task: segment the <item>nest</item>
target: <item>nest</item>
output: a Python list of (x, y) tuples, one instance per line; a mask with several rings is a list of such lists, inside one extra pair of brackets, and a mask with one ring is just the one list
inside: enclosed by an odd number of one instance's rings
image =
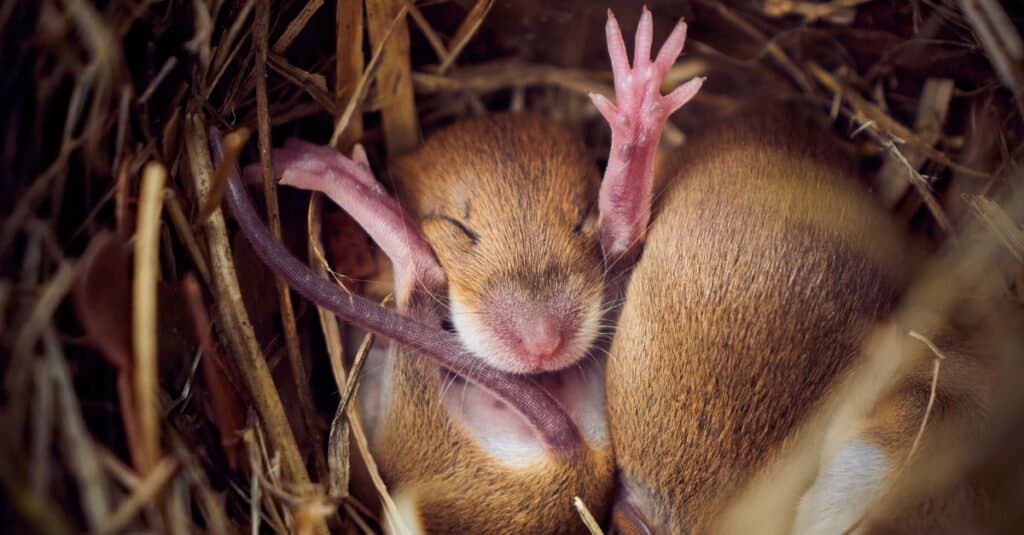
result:
[[(258, 524), (278, 532), (318, 530), (324, 526), (366, 532), (381, 530), (375, 507), (350, 495), (349, 448), (367, 448), (357, 421), (346, 420), (354, 343), (329, 316), (278, 286), (219, 211), (225, 178), (210, 165), (207, 136), (211, 127), (234, 132), (232, 146), (241, 149), (249, 131), (254, 139), (240, 157), (250, 162), (291, 135), (349, 150), (357, 141), (365, 144), (375, 167), (418, 144), (425, 132), (464, 116), (504, 109), (535, 111), (558, 119), (583, 135), (598, 162), (608, 151), (608, 129), (586, 96), (590, 92), (613, 94), (602, 35), (606, 7), (614, 9), (630, 40), (640, 4), (480, 0), (258, 1), (41, 0), (0, 5), (0, 59), (4, 93), (0, 249), (0, 337), (3, 377), (0, 476), (6, 525), (46, 532), (138, 530), (240, 532)], [(1021, 9), (989, 0), (884, 2), (867, 0), (719, 2), (708, 0), (652, 1), (657, 44), (680, 16), (690, 23), (688, 48), (667, 78), (670, 86), (703, 74), (708, 84), (665, 131), (665, 144), (677, 145), (703, 124), (768, 97), (794, 101), (834, 129), (837, 141), (856, 156), (877, 195), (913, 233), (936, 249), (959, 243), (960, 258), (974, 258), (977, 243), (997, 243), (1019, 262), (1024, 256), (1018, 163), (1024, 146), (1024, 45), (1019, 32)], [(352, 290), (382, 297), (388, 290), (387, 264), (351, 220), (309, 196), (265, 188), (268, 219), (292, 250)], [(1014, 262), (998, 271), (1007, 292), (1024, 295), (1024, 272)], [(975, 277), (992, 277), (993, 270), (978, 268)], [(973, 224), (981, 237), (963, 238)]]

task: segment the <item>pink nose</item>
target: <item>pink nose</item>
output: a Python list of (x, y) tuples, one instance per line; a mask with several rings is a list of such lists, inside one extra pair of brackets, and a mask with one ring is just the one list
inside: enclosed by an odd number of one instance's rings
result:
[(562, 343), (562, 327), (560, 319), (557, 315), (550, 313), (544, 313), (521, 319), (518, 334), (523, 351), (525, 359), (538, 361), (547, 359), (555, 355)]
[(567, 326), (562, 315), (548, 303), (515, 299), (511, 299), (495, 307), (496, 324), (492, 327), (496, 335), (512, 353), (510, 357), (531, 370), (539, 370), (548, 369), (550, 364), (559, 357), (566, 340)]

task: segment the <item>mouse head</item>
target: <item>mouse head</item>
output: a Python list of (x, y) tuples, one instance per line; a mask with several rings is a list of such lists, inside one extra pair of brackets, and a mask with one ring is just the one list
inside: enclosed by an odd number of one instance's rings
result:
[(602, 313), (603, 278), (596, 209), (599, 176), (582, 143), (565, 128), (543, 118), (522, 114), (499, 114), (462, 121), (436, 133), (418, 149), (393, 164), (401, 204), (420, 225), (446, 276), (451, 320), (464, 345), (495, 368), (518, 373), (533, 373), (563, 369), (581, 358), (597, 336)]

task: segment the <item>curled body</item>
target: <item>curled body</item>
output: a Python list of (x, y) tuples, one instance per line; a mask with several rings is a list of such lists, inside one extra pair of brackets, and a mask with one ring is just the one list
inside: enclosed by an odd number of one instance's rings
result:
[[(371, 449), (387, 485), (400, 504), (401, 523), (419, 532), (446, 532), (462, 528), (481, 533), (514, 531), (572, 533), (585, 529), (571, 505), (577, 495), (599, 516), (607, 512), (612, 484), (612, 463), (604, 414), (602, 361), (587, 354), (593, 347), (604, 312), (601, 250), (596, 233), (598, 172), (582, 144), (566, 128), (538, 117), (506, 113), (459, 121), (433, 134), (421, 147), (397, 159), (391, 168), (398, 196), (396, 201), (370, 174), (363, 154), (350, 161), (328, 149), (293, 140), (274, 154), (285, 184), (323, 191), (357, 218), (393, 261), (398, 312), (437, 332), (449, 318), (464, 346), (479, 361), (439, 362), (419, 358), (416, 347), (391, 346), (372, 355), (360, 386), (360, 412), (370, 434)], [(492, 370), (532, 373), (514, 377), (514, 384), (529, 382), (549, 395), (551, 407), (538, 411), (530, 397), (477, 384), (475, 375)], [(549, 425), (564, 416), (567, 425)]]
[[(738, 532), (722, 520), (757, 479), (779, 505), (771, 511), (779, 525), (757, 524), (762, 533), (847, 533), (892, 485), (907, 458), (929, 403), (932, 359), (920, 359), (892, 385), (882, 387), (877, 402), (852, 420), (840, 418), (843, 386), (866, 360), (865, 344), (876, 326), (899, 322), (892, 314), (909, 283), (916, 258), (906, 237), (855, 180), (854, 172), (823, 133), (795, 119), (796, 115), (777, 107), (768, 111), (749, 111), (699, 132), (678, 155), (678, 166), (657, 202), (645, 247), (629, 281), (626, 300), (610, 350), (607, 374), (608, 415), (620, 486), (613, 515), (619, 531), (669, 533)], [(991, 370), (953, 338), (937, 336), (949, 350), (945, 373), (919, 453), (929, 450), (952, 425), (980, 428)], [(815, 460), (800, 471), (789, 465), (798, 443), (811, 444)], [(776, 476), (798, 480), (789, 497)]]
[[(539, 117), (501, 113), (460, 121), (435, 133), (420, 148), (392, 160), (397, 199), (372, 175), (365, 152), (357, 145), (350, 160), (333, 149), (291, 139), (272, 154), (282, 184), (323, 192), (352, 216), (382, 248), (394, 265), (396, 305), (408, 321), (397, 320), (378, 307), (362, 305), (355, 312), (336, 288), (312, 283), (308, 271), (273, 250), (272, 238), (254, 236), (255, 214), (243, 226), (264, 260), (301, 293), (347, 320), (403, 344), (378, 357), (377, 374), (361, 383), (362, 412), (371, 432), (372, 452), (392, 493), (399, 497), (404, 524), (429, 532), (570, 533), (586, 530), (571, 505), (578, 495), (598, 519), (606, 516), (613, 477), (604, 401), (602, 348), (598, 335), (605, 318), (605, 266), (624, 259), (646, 229), (648, 210), (631, 210), (649, 196), (654, 154), (665, 120), (696, 93), (702, 80), (692, 80), (662, 97), (660, 86), (684, 44), (686, 26), (680, 21), (652, 62), (650, 56), (653, 35), (651, 14), (645, 10), (637, 32), (636, 57), (630, 66), (617, 22), (610, 15), (606, 31), (616, 84), (616, 101), (594, 96), (594, 103), (613, 127), (609, 166), (601, 182), (581, 142), (564, 128)], [(440, 329), (450, 319), (461, 345)], [(230, 198), (236, 209), (242, 197), (232, 185)]]

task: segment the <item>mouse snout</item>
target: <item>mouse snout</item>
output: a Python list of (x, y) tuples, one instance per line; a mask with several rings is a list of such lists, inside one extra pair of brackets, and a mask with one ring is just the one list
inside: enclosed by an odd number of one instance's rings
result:
[(520, 318), (517, 333), (511, 333), (518, 338), (523, 354), (524, 360), (535, 360), (540, 361), (547, 360), (558, 353), (564, 337), (562, 321), (558, 314), (551, 312), (541, 312), (537, 314)]
[(506, 372), (532, 374), (559, 370), (571, 365), (583, 357), (598, 334), (601, 311), (601, 293), (586, 294), (563, 282), (543, 291), (518, 286), (490, 288), (474, 299), (466, 299), (464, 295), (453, 290), (450, 296), (451, 321), (460, 338), (469, 350), (486, 363)]
[(564, 366), (566, 344), (572, 336), (573, 326), (564, 313), (549, 303), (512, 300), (503, 306), (496, 307), (493, 329), (497, 339), (503, 341), (525, 372), (530, 373), (553, 370)]

